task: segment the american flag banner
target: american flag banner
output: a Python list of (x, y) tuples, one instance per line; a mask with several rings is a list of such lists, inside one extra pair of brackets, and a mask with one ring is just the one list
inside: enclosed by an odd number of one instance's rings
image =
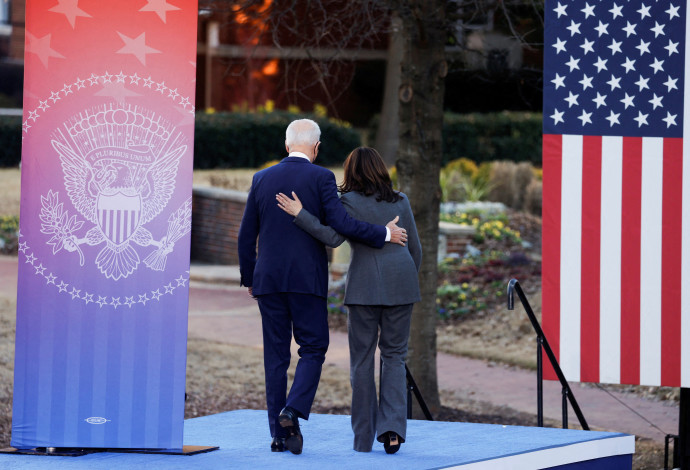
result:
[(543, 160), (543, 253), (542, 294), (543, 328), (567, 379), (573, 381), (690, 387), (690, 158), (682, 140), (690, 122), (684, 84), (688, 75), (686, 2), (682, 0), (640, 0), (590, 1), (546, 0), (545, 7)]

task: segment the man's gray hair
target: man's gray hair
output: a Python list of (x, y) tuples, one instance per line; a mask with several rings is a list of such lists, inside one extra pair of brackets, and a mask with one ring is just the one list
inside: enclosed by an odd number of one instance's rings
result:
[(290, 147), (296, 145), (314, 145), (319, 141), (321, 132), (319, 126), (315, 121), (308, 119), (299, 119), (290, 123), (286, 130), (286, 136), (285, 141), (287, 146)]

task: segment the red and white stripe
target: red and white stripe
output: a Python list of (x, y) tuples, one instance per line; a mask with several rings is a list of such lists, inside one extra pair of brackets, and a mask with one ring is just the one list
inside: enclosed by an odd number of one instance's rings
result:
[[(567, 379), (578, 381), (690, 387), (690, 146), (684, 146), (681, 138), (561, 135), (543, 135), (543, 249), (542, 294), (543, 329)], [(690, 99), (686, 80), (683, 126), (683, 135), (690, 135)], [(690, 77), (690, 48), (686, 47), (685, 77)], [(555, 377), (548, 367), (545, 375)]]
[(682, 243), (690, 234), (690, 164), (683, 164), (685, 150), (681, 138), (556, 135), (544, 135), (544, 154), (543, 225), (543, 322), (548, 341), (556, 353), (567, 380), (579, 381), (674, 386), (690, 386), (690, 243)]

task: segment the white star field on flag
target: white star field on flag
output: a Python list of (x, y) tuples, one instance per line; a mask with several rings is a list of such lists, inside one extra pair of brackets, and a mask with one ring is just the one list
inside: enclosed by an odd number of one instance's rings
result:
[(681, 0), (661, 1), (638, 1), (619, 0), (611, 1), (575, 1), (561, 0), (548, 3), (546, 14), (549, 20), (558, 24), (545, 39), (544, 104), (544, 132), (555, 134), (682, 136), (684, 55), (685, 7)]

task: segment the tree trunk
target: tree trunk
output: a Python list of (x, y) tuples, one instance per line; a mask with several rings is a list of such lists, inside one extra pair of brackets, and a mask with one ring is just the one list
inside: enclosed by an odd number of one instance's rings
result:
[(402, 23), (397, 13), (392, 13), (391, 21), (385, 83), (382, 107), (377, 132), (375, 146), (383, 158), (388, 167), (395, 165), (398, 148), (398, 136), (399, 130), (398, 121), (399, 109), (398, 90), (400, 86), (400, 70), (403, 47)]
[(440, 409), (436, 361), (436, 309), (438, 228), (441, 193), (439, 183), (439, 175), (442, 157), (442, 136), (444, 81), (447, 70), (445, 58), (445, 0), (397, 0), (393, 4), (403, 23), (403, 52), (401, 66), (401, 85), (399, 91), (399, 144), (397, 166), (400, 189), (409, 196), (423, 248), (423, 259), (419, 277), (422, 300), (414, 306), (409, 347), (408, 366), (424, 398), (432, 413)]

